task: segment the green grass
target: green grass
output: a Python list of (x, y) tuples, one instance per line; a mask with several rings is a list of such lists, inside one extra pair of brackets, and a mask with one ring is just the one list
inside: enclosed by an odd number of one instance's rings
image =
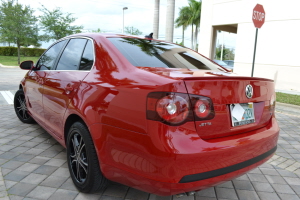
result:
[[(19, 66), (18, 61), (18, 57), (16, 56), (0, 56), (0, 62), (2, 65), (11, 66)], [(36, 63), (39, 57), (25, 57), (21, 56), (20, 59), (21, 63), (22, 61), (31, 60), (35, 62), (33, 63)]]
[(295, 95), (289, 94), (278, 92), (276, 92), (276, 101), (278, 102), (285, 103), (289, 104), (298, 105), (300, 106), (300, 95)]

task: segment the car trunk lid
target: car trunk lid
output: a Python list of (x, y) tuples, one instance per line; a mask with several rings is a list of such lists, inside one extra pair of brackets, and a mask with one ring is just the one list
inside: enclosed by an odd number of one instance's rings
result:
[[(243, 77), (236, 74), (220, 70), (199, 70), (172, 68), (144, 67), (137, 67), (140, 69), (165, 77), (176, 80), (182, 80), (185, 82), (187, 93), (190, 94), (190, 99), (194, 95), (209, 97), (212, 101), (215, 115), (212, 119), (208, 120), (195, 121), (195, 126), (199, 136), (203, 139), (210, 139), (238, 134), (261, 128), (267, 125), (271, 117), (274, 110), (272, 110), (270, 104), (271, 98), (275, 99), (274, 84), (273, 80), (263, 78), (251, 77)], [(253, 107), (254, 120), (251, 123), (242, 125), (235, 125), (232, 116), (233, 112), (236, 118), (242, 117), (240, 112), (250, 107)], [(253, 89), (253, 96), (250, 98), (246, 97), (246, 85), (251, 85)], [(236, 106), (237, 109), (230, 109)]]
[[(268, 79), (247, 77), (236, 77), (220, 76), (196, 76), (183, 78), (186, 85), (187, 91), (190, 94), (208, 97), (212, 99), (215, 114), (214, 118), (209, 120), (195, 121), (196, 130), (201, 138), (206, 139), (218, 138), (250, 131), (266, 126), (271, 118), (273, 112), (270, 108), (272, 97), (274, 100), (274, 82)], [(250, 98), (246, 96), (246, 87), (250, 85), (253, 89), (253, 96)], [(251, 118), (251, 110), (254, 117)]]

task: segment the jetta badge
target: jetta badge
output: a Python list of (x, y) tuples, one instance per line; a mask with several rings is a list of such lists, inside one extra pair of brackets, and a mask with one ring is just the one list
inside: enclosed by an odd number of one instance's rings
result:
[(252, 98), (253, 94), (253, 88), (249, 83), (246, 87), (245, 92), (247, 98)]

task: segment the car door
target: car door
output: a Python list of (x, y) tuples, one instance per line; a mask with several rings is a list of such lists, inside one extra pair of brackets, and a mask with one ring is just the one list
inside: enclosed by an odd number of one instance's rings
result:
[(44, 86), (44, 93), (43, 98), (45, 121), (46, 125), (52, 132), (56, 137), (62, 138), (64, 124), (63, 120), (64, 114), (72, 98), (76, 92), (81, 82), (89, 72), (89, 70), (92, 66), (94, 58), (94, 53), (93, 44), (92, 40), (85, 38), (71, 38), (62, 53), (57, 65), (56, 69), (51, 71), (47, 76)]
[(44, 119), (44, 111), (43, 107), (42, 98), (44, 90), (44, 86), (45, 80), (50, 70), (53, 68), (58, 56), (66, 41), (60, 41), (52, 46), (41, 56), (36, 65), (34, 69), (29, 72), (27, 78), (25, 87), (25, 91), (27, 99), (27, 107), (29, 112), (33, 115), (34, 119), (42, 123), (43, 123)]

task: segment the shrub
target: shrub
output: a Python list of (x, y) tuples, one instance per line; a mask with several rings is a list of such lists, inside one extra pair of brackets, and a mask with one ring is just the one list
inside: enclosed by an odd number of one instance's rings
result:
[[(47, 49), (37, 48), (21, 48), (20, 50), (20, 54), (21, 56), (38, 57), (42, 55), (42, 53)], [(18, 52), (17, 47), (0, 47), (0, 55), (5, 56), (17, 56), (18, 54)]]

